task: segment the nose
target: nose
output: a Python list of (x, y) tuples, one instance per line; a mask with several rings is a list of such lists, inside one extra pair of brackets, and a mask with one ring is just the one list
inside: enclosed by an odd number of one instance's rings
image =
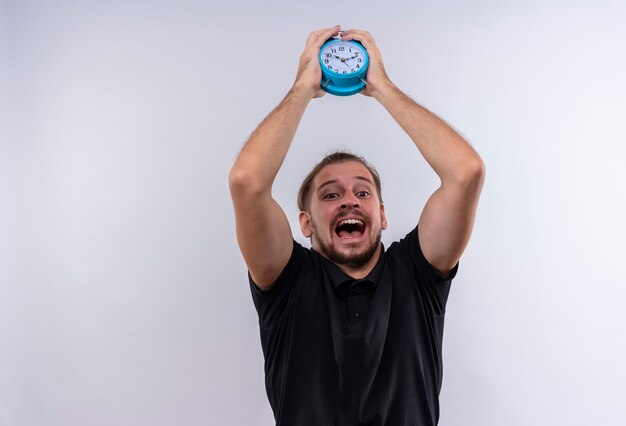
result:
[(346, 208), (356, 208), (360, 207), (360, 205), (359, 198), (350, 192), (349, 192), (342, 198), (341, 208), (345, 209)]

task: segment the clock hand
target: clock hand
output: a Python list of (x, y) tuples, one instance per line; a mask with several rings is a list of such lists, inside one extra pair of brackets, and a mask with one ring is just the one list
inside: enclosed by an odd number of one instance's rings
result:
[(352, 58), (346, 58), (340, 57), (336, 55), (333, 55), (335, 58), (340, 59), (342, 63), (346, 65), (349, 69), (351, 67), (345, 62), (349, 59), (354, 59)]

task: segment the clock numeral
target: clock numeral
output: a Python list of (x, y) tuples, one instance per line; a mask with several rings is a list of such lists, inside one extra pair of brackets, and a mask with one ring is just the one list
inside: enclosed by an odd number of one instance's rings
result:
[(337, 51), (337, 50), (333, 48), (332, 50), (331, 48), (331, 52), (333, 53), (336, 53)]
[(331, 70), (333, 70), (333, 67), (330, 65), (327, 67)]
[(355, 72), (355, 69), (351, 69), (351, 72)]
[(347, 73), (344, 69), (343, 74), (347, 74)]
[(340, 46), (339, 49), (339, 51), (345, 51), (345, 47), (344, 46)]
[(329, 63), (329, 59), (325, 59), (324, 62), (324, 63), (328, 64)]
[(327, 53), (325, 55), (327, 58), (331, 58), (333, 56), (329, 53)]
[(358, 58), (357, 62), (360, 63), (362, 62), (362, 59), (360, 58)]
[(358, 64), (357, 63), (356, 68), (360, 68), (360, 65)]

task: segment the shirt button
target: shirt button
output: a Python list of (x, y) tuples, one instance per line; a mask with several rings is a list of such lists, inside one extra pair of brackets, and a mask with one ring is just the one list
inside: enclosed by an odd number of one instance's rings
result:
[(360, 318), (360, 314), (359, 313), (355, 313), (354, 316), (357, 320), (358, 319)]

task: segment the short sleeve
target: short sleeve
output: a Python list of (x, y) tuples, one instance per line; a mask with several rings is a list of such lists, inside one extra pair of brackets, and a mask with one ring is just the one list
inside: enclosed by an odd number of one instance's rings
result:
[(412, 231), (412, 237), (415, 241), (417, 256), (417, 260), (420, 266), (420, 270), (421, 270), (429, 281), (429, 282), (436, 283), (450, 281), (456, 276), (459, 265), (458, 261), (453, 268), (449, 273), (447, 277), (443, 277), (427, 260), (424, 255), (419, 242), (417, 227)]
[(262, 326), (269, 326), (279, 320), (289, 308), (293, 299), (294, 289), (298, 281), (303, 253), (306, 249), (293, 239), (293, 247), (291, 255), (285, 267), (270, 289), (264, 290), (258, 287), (254, 282), (248, 271), (248, 278), (255, 307), (259, 317), (259, 324)]
[(442, 277), (439, 273), (426, 259), (420, 247), (418, 235), (418, 228), (416, 227), (403, 238), (390, 246), (389, 252), (410, 270), (421, 292), (429, 302), (430, 308), (435, 315), (442, 315), (445, 311), (452, 279), (455, 277), (459, 266), (459, 261), (454, 267), (447, 277)]
[(459, 267), (459, 261), (450, 272), (447, 277), (443, 277), (428, 261), (424, 255), (419, 242), (418, 231), (417, 225), (413, 230), (408, 233), (405, 237), (398, 242), (399, 247), (398, 248), (402, 257), (406, 263), (413, 264), (417, 270), (426, 282), (434, 284), (446, 282), (450, 282), (456, 275)]

